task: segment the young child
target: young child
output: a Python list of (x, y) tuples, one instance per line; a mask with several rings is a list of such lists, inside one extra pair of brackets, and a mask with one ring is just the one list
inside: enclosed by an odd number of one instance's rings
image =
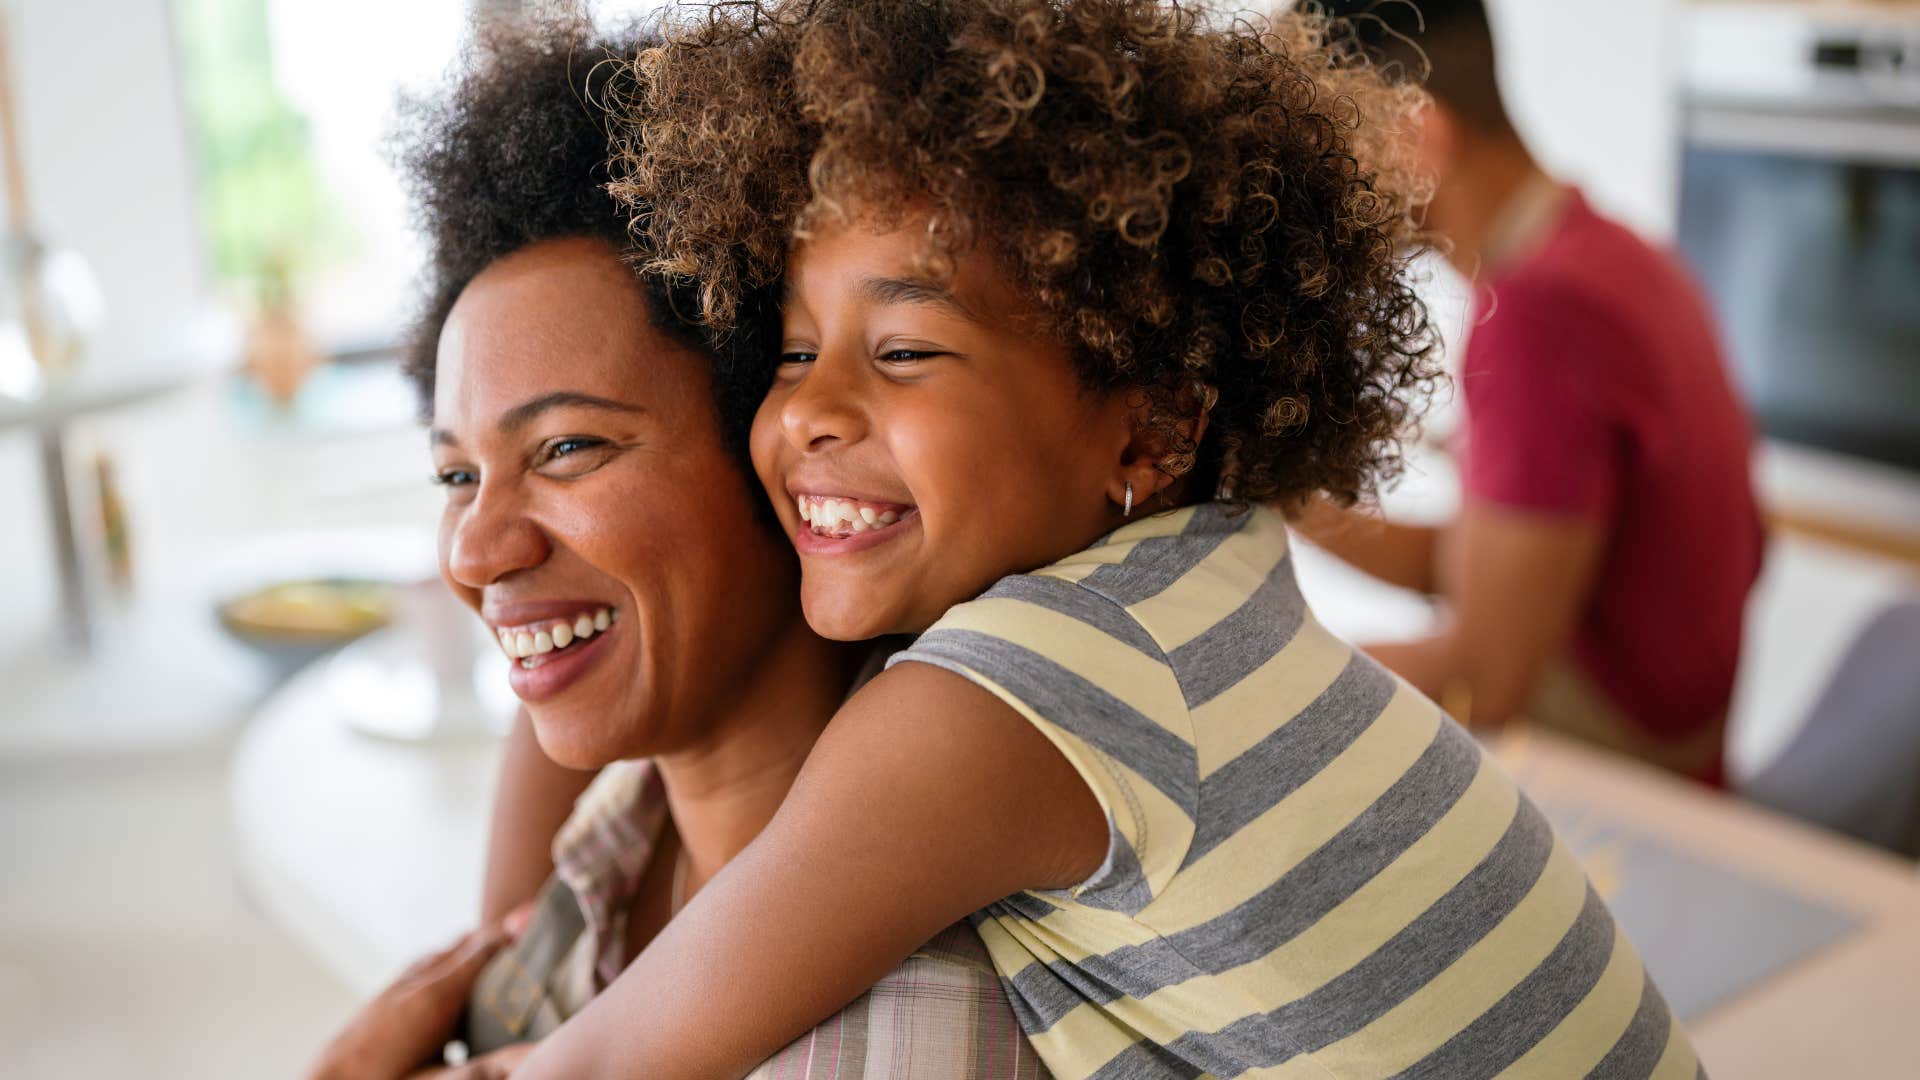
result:
[(1414, 203), (1387, 147), (1413, 96), (1390, 89), (1306, 16), (1213, 23), (1185, 7), (1126, 0), (801, 0), (719, 6), (678, 44), (642, 57), (648, 96), (615, 190), (646, 198), (657, 268), (699, 280), (709, 321), (723, 330), (760, 289), (783, 284), (784, 346), (752, 437), (755, 464), (800, 552), (807, 620), (831, 638), (919, 637), (836, 715), (775, 821), (719, 875), (687, 875), (695, 897), (610, 988), (537, 1050), (518, 1076), (737, 1076), (867, 986), (938, 928), (971, 911), (1037, 1051), (1057, 1077), (1694, 1077), (1699, 1069), (1687, 1040), (1587, 878), (1535, 808), (1438, 707), (1317, 625), (1294, 584), (1281, 508), (1320, 493), (1355, 500), (1393, 470), (1413, 390), (1432, 376), (1430, 325), (1402, 275)]

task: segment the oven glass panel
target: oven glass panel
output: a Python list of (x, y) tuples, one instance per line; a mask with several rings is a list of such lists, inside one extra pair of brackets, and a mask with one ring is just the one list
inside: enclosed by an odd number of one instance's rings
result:
[(1920, 168), (1891, 168), (1694, 146), (1683, 155), (1680, 245), (1712, 296), (1745, 393), (1763, 431), (1774, 437), (1920, 469)]

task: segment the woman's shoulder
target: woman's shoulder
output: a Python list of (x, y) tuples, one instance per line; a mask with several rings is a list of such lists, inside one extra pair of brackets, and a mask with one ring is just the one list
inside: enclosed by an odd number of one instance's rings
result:
[(903, 1080), (983, 1080), (987, 1077), (1041, 1080), (1049, 1075), (1023, 1034), (1007, 994), (976, 931), (964, 921), (947, 929), (916, 951), (859, 998), (758, 1067), (748, 1080), (770, 1080), (780, 1076), (806, 1075), (817, 1080), (851, 1080), (877, 1077)]
[(576, 892), (587, 893), (609, 888), (617, 890), (633, 886), (649, 861), (669, 816), (664, 786), (653, 762), (644, 760), (618, 761), (604, 768), (577, 800), (573, 811), (555, 834), (552, 853), (557, 876)]

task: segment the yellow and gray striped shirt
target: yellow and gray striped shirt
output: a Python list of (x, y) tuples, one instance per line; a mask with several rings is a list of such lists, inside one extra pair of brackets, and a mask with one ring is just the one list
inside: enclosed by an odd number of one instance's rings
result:
[(1695, 1077), (1700, 1071), (1689, 1042), (1583, 870), (1508, 776), (1432, 702), (1316, 623), (1294, 582), (1283, 519), (1271, 511), (1208, 504), (1133, 522), (1089, 549), (1033, 574), (1011, 577), (950, 612), (892, 662), (919, 661), (960, 673), (1027, 717), (1071, 760), (1109, 815), (1111, 842), (1104, 866), (1073, 890), (1015, 895), (975, 917), (1035, 1049), (1059, 1078), (1230, 1077)]

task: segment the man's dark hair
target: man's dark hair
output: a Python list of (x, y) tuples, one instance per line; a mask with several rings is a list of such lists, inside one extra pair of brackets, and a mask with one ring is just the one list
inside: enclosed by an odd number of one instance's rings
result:
[[(599, 36), (585, 13), (569, 3), (529, 14), (479, 19), (473, 39), (451, 83), (438, 95), (406, 101), (393, 147), (428, 251), (423, 273), (425, 301), (407, 347), (403, 368), (416, 385), (423, 414), (430, 412), (438, 341), (451, 308), (467, 285), (492, 263), (537, 242), (580, 237), (599, 239), (636, 267), (642, 261), (628, 234), (631, 207), (614, 201), (606, 189), (610, 151), (609, 112), (615, 102), (631, 109), (633, 56), (659, 41), (657, 33), (640, 28)], [(697, 290), (648, 274), (635, 275), (653, 325), (674, 341), (711, 358), (713, 395), (727, 446), (744, 457), (748, 428), (765, 390), (758, 353), (764, 348), (764, 318), (743, 320), (736, 333), (717, 343), (695, 322), (700, 306)]]
[(1394, 76), (1422, 83), (1436, 99), (1482, 133), (1506, 137), (1515, 133), (1498, 84), (1496, 54), (1490, 22), (1483, 0), (1321, 0), (1319, 5), (1330, 18), (1344, 21), (1357, 42)]

